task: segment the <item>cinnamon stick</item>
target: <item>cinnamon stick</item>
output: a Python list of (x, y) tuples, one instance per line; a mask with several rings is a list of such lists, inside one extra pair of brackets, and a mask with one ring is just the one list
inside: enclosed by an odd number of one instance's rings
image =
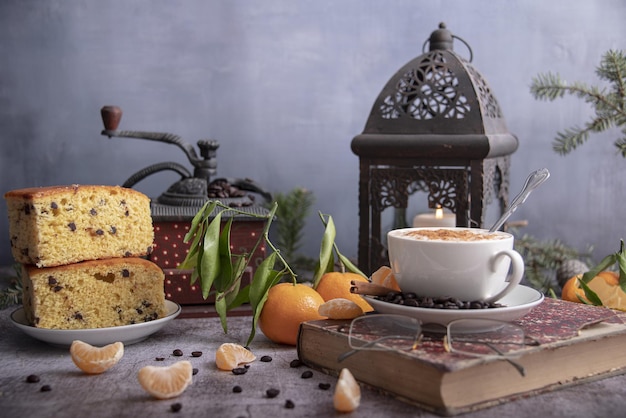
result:
[(384, 296), (391, 292), (396, 293), (398, 292), (393, 289), (380, 285), (369, 282), (364, 282), (352, 280), (351, 285), (350, 292), (355, 294), (375, 296)]

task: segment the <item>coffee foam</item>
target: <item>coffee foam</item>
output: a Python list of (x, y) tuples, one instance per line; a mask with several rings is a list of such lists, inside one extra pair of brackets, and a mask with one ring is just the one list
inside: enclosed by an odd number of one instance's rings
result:
[(498, 240), (505, 239), (506, 235), (497, 233), (492, 233), (482, 230), (460, 229), (425, 229), (421, 230), (414, 230), (406, 232), (404, 236), (418, 240), (429, 241), (437, 241), (470, 242), (481, 241)]

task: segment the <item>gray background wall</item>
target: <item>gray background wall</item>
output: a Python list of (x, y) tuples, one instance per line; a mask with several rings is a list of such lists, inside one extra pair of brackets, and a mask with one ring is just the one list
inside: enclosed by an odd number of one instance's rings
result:
[[(187, 163), (182, 153), (173, 146), (130, 139), (108, 139), (101, 136), (100, 106), (113, 103), (125, 109), (121, 129), (173, 132), (193, 143), (202, 138), (219, 139), (218, 176), (250, 177), (275, 193), (301, 186), (310, 189), (316, 196), (316, 209), (333, 215), (338, 228), (338, 243), (344, 254), (356, 258), (358, 213), (357, 207), (358, 159), (350, 150), (351, 139), (362, 131), (375, 97), (395, 71), (422, 52), (422, 44), (441, 21), (470, 44), (474, 52), (474, 66), (483, 74), (499, 101), (510, 130), (520, 138), (520, 148), (512, 157), (511, 194), (517, 193), (529, 171), (546, 166), (553, 175), (513, 217), (530, 221), (524, 231), (546, 240), (558, 238), (581, 249), (593, 243), (596, 259), (617, 250), (626, 219), (624, 159), (616, 155), (611, 143), (617, 132), (596, 137), (567, 158), (556, 155), (550, 145), (557, 131), (586, 121), (593, 111), (581, 101), (570, 99), (549, 103), (535, 101), (528, 92), (531, 79), (539, 72), (557, 71), (567, 79), (597, 83), (594, 70), (606, 49), (623, 49), (626, 36), (626, 3), (622, 0), (529, 0), (525, 1), (453, 0), (268, 0), (174, 1), (2, 0), (0, 6), (0, 192), (23, 187), (76, 183), (119, 184), (141, 167), (164, 160)], [(172, 173), (163, 173), (137, 184), (137, 189), (155, 198), (178, 177)], [(305, 252), (315, 257), (323, 230), (315, 212), (308, 223)], [(11, 264), (5, 204), (0, 211), (0, 264)], [(410, 207), (410, 216), (427, 208)], [(458, 43), (455, 50), (463, 55), (466, 49)]]

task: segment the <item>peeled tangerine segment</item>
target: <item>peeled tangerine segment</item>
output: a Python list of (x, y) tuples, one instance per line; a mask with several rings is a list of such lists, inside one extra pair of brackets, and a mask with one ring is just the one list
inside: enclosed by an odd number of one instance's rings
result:
[(330, 319), (353, 319), (362, 315), (363, 315), (363, 309), (358, 304), (351, 300), (343, 298), (336, 298), (328, 301), (319, 306), (318, 313), (322, 316), (324, 316)]
[(241, 364), (249, 363), (255, 360), (256, 356), (249, 350), (239, 344), (231, 343), (224, 343), (217, 349), (215, 359), (217, 368), (221, 370), (231, 371)]
[(101, 347), (93, 346), (80, 340), (76, 340), (71, 343), (70, 351), (71, 357), (76, 366), (83, 371), (90, 374), (98, 374), (107, 370), (119, 362), (124, 353), (124, 346), (122, 342), (117, 342)]
[(401, 291), (394, 274), (391, 268), (387, 266), (381, 266), (378, 270), (371, 274), (371, 279), (372, 283), (380, 285), (397, 291)]
[(182, 393), (192, 381), (193, 370), (192, 365), (189, 361), (180, 361), (168, 366), (159, 367), (155, 366), (146, 366), (140, 369), (138, 373), (138, 378), (139, 382), (146, 392), (158, 399), (167, 399), (175, 397)]
[(351, 412), (357, 409), (360, 403), (361, 395), (360, 388), (357, 382), (351, 373), (347, 368), (341, 370), (336, 386), (333, 399), (333, 402), (335, 410), (341, 412)]

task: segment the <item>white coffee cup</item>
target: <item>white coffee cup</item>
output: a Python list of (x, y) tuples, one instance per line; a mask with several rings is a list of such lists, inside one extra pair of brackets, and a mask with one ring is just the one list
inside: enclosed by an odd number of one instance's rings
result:
[(388, 233), (388, 250), (391, 267), (398, 283), (403, 292), (415, 292), (418, 296), (441, 297), (454, 297), (464, 301), (478, 301), (493, 302), (499, 300), (518, 285), (524, 273), (524, 263), (520, 254), (513, 249), (514, 237), (509, 233), (498, 231), (491, 233), (486, 230), (474, 228), (453, 228), (430, 227), (426, 228), (406, 228), (393, 230)]

